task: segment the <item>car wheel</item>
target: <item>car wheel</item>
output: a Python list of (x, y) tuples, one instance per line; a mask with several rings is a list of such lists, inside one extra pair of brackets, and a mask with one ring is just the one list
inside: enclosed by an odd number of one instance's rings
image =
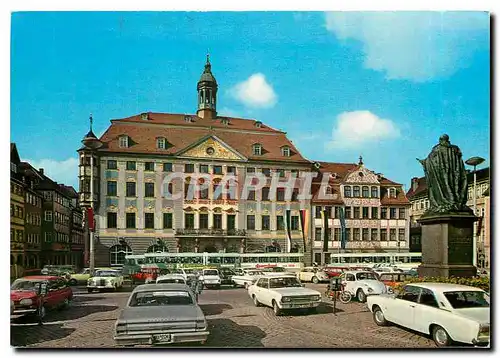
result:
[(69, 307), (70, 303), (70, 300), (67, 298), (65, 298), (61, 305), (61, 309), (65, 309)]
[(93, 289), (89, 288), (88, 289), (88, 293), (92, 293), (93, 291)]
[(76, 286), (78, 284), (77, 280), (73, 279), (72, 278), (69, 282), (69, 285), (72, 286)]
[(317, 284), (319, 283), (319, 280), (315, 275), (312, 279), (312, 283)]
[(366, 295), (362, 289), (358, 289), (356, 296), (359, 302), (363, 303), (366, 302)]
[(255, 306), (257, 307), (261, 306), (261, 305), (256, 296), (257, 295), (253, 295), (253, 301)]
[(279, 316), (282, 315), (282, 311), (279, 307), (276, 301), (273, 300), (272, 305), (273, 305), (273, 309), (275, 316)]
[(244, 283), (244, 288), (247, 289), (248, 289), (248, 283)]
[(432, 331), (432, 337), (437, 346), (442, 347), (448, 346), (451, 345), (452, 341), (450, 337), (444, 328), (440, 326), (435, 326)]
[(375, 322), (378, 326), (387, 326), (389, 322), (386, 320), (384, 315), (381, 309), (378, 306), (373, 309), (373, 318)]

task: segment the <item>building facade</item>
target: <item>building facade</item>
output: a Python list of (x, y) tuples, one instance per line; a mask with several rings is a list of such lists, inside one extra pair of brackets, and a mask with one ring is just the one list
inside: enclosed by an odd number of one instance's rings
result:
[(25, 240), (25, 186), (22, 180), (22, 175), (19, 166), (21, 162), (15, 143), (11, 143), (10, 174), (10, 224), (11, 228), (10, 247), (11, 254), (10, 257), (10, 277), (18, 277), (24, 272), (25, 252), (24, 248)]
[[(477, 262), (480, 268), (490, 268), (490, 235), (491, 231), (490, 220), (490, 168), (485, 168), (476, 171), (476, 216), (478, 216), (478, 220), (474, 225), (474, 230), (477, 244), (478, 256)], [(409, 190), (407, 196), (411, 204), (410, 215), (410, 225), (411, 229), (410, 240), (410, 251), (417, 252), (421, 252), (421, 226), (417, 221), (430, 206), (427, 187), (426, 177), (415, 178), (411, 179), (411, 185)], [(471, 171), (467, 173), (468, 193), (467, 205), (472, 209), (474, 208), (474, 175)]]
[[(333, 163), (319, 162), (314, 165), (319, 174), (313, 182), (312, 218), (312, 228), (313, 240), (312, 245), (313, 261), (319, 265), (330, 263), (331, 253), (409, 252), (409, 219), (408, 212), (410, 204), (405, 195), (402, 185), (394, 182), (366, 168), (361, 157), (358, 163)], [(344, 212), (346, 232), (346, 239), (345, 248), (342, 248), (340, 238), (341, 232), (340, 207)], [(325, 228), (327, 232), (328, 243), (327, 251), (324, 250)], [(321, 198), (321, 194), (329, 194), (331, 198)], [(325, 216), (328, 221), (325, 226)]]

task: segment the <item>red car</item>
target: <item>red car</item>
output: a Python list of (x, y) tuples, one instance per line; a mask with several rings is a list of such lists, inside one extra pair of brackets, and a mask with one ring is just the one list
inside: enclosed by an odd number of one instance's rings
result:
[[(28, 315), (36, 317), (41, 323), (48, 309), (68, 307), (73, 297), (73, 293), (71, 289), (63, 278), (56, 276), (27, 276), (15, 280), (11, 286), (11, 300), (14, 304), (14, 308), (12, 314), (14, 316), (23, 316)], [(47, 291), (43, 298), (40, 294), (40, 288), (44, 282), (47, 286)]]

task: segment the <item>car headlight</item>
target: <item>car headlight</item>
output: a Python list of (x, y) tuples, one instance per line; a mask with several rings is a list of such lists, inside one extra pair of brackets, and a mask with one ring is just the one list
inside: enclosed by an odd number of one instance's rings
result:
[(29, 299), (23, 299), (20, 301), (20, 305), (27, 306), (31, 305), (33, 304), (33, 300)]
[(291, 298), (289, 297), (282, 297), (281, 301), (284, 302), (290, 302), (291, 300)]
[(370, 293), (374, 292), (373, 291), (373, 289), (369, 287), (368, 287), (367, 291)]
[(312, 298), (314, 301), (318, 301), (321, 300), (321, 296), (312, 296)]
[(117, 324), (115, 327), (116, 333), (119, 334), (126, 332), (126, 325), (124, 324)]
[(94, 284), (94, 281), (91, 279), (88, 280), (88, 285), (91, 286)]
[(387, 287), (387, 291), (389, 294), (393, 294), (394, 292), (395, 291), (391, 288), (393, 287)]
[(489, 337), (490, 333), (490, 325), (488, 324), (480, 324), (479, 326), (478, 337)]
[(197, 320), (196, 323), (196, 329), (206, 329), (206, 321), (204, 320)]

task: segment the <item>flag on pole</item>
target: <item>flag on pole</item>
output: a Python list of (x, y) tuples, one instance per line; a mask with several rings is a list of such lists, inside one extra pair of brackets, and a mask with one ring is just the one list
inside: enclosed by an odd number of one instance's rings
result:
[(321, 213), (322, 213), (323, 220), (324, 224), (323, 226), (324, 228), (323, 247), (323, 252), (328, 252), (328, 244), (329, 232), (329, 228), (328, 224), (329, 218), (325, 209), (323, 209)]
[(87, 210), (87, 218), (88, 226), (90, 231), (94, 232), (95, 228), (95, 223), (93, 209), (89, 207)]
[(307, 223), (308, 225), (307, 218), (307, 212), (305, 209), (301, 209), (303, 210), (300, 210), (300, 220), (302, 233), (303, 241), (303, 248), (304, 252), (306, 251), (307, 239)]
[(343, 207), (339, 207), (339, 216), (341, 228), (340, 233), (340, 248), (344, 250), (346, 247), (346, 224), (345, 220), (344, 209)]
[(287, 239), (287, 252), (290, 253), (291, 251), (292, 242), (291, 239), (291, 210), (289, 209), (286, 210), (285, 222)]

